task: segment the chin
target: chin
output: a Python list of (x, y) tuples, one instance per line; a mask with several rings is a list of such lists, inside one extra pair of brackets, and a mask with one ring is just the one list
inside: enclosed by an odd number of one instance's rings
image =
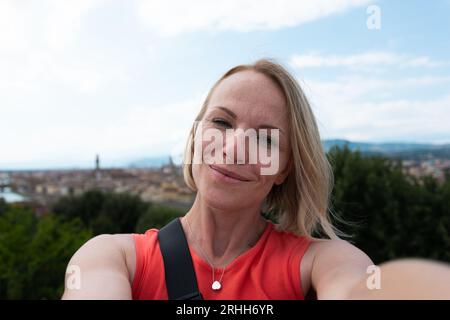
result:
[(249, 198), (246, 194), (241, 192), (237, 192), (234, 190), (219, 189), (215, 187), (208, 186), (203, 189), (201, 193), (203, 201), (207, 203), (209, 207), (210, 206), (215, 208), (228, 209), (236, 208), (238, 204), (239, 207), (243, 205), (247, 202)]

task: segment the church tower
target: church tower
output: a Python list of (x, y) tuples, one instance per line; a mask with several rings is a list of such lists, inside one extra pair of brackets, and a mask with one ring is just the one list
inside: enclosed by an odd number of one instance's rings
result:
[(95, 168), (95, 175), (96, 181), (97, 181), (101, 180), (101, 176), (100, 163), (100, 159), (98, 154), (96, 155)]

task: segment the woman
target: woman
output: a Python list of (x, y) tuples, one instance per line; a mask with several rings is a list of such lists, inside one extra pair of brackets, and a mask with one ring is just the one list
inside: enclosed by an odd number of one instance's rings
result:
[[(200, 291), (205, 299), (303, 299), (309, 293), (320, 299), (384, 298), (419, 298), (450, 297), (448, 288), (442, 284), (442, 279), (449, 279), (448, 267), (442, 264), (420, 260), (401, 260), (388, 263), (374, 269), (372, 260), (363, 252), (351, 244), (338, 238), (338, 231), (330, 224), (328, 204), (333, 181), (331, 168), (323, 151), (315, 119), (307, 100), (295, 79), (280, 65), (268, 60), (260, 60), (253, 64), (238, 66), (228, 71), (211, 89), (191, 130), (185, 153), (184, 175), (187, 185), (197, 192), (193, 206), (180, 221), (188, 242)], [(63, 299), (90, 298), (113, 299), (167, 299), (163, 262), (157, 238), (158, 230), (150, 229), (144, 234), (101, 235), (92, 239), (80, 248), (68, 264), (79, 268), (81, 285), (74, 289), (66, 287)], [(271, 145), (270, 156), (277, 155), (275, 160), (277, 169), (274, 174), (260, 174), (267, 163), (250, 162), (250, 150), (239, 153), (242, 130), (258, 129), (257, 139)], [(230, 129), (232, 133), (223, 145), (216, 144), (212, 152), (203, 134), (209, 130), (225, 135)], [(279, 223), (275, 225), (260, 214), (267, 209), (277, 216)], [(369, 285), (369, 278), (378, 274), (383, 277), (376, 288)], [(215, 158), (216, 162), (207, 161), (206, 150), (210, 150), (209, 159)], [(322, 234), (326, 239), (313, 238), (316, 233)], [(430, 271), (436, 278), (426, 278)], [(422, 278), (417, 272), (426, 273)], [(377, 274), (367, 272), (376, 269)]]

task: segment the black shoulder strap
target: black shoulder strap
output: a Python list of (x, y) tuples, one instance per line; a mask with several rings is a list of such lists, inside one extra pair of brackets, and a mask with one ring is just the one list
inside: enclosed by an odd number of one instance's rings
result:
[(164, 262), (166, 284), (169, 300), (204, 300), (198, 289), (196, 276), (187, 242), (181, 223), (180, 218), (176, 218), (159, 230), (158, 237), (160, 248)]

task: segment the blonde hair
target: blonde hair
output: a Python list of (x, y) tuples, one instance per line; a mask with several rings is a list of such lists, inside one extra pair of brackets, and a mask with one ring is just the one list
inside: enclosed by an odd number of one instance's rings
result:
[(337, 234), (343, 234), (331, 224), (330, 215), (335, 215), (329, 207), (329, 203), (334, 180), (332, 169), (322, 146), (318, 129), (311, 107), (300, 86), (292, 75), (281, 65), (269, 59), (261, 59), (252, 64), (236, 66), (225, 73), (211, 88), (190, 131), (184, 154), (183, 171), (184, 179), (188, 187), (194, 191), (197, 190), (192, 173), (192, 163), (194, 152), (194, 138), (198, 121), (202, 120), (213, 92), (222, 80), (236, 73), (247, 70), (252, 70), (265, 75), (274, 81), (284, 93), (289, 120), (292, 161), (291, 171), (281, 185), (274, 185), (265, 200), (265, 207), (278, 221), (277, 230), (286, 231), (310, 238), (317, 233), (332, 239), (338, 238)]

